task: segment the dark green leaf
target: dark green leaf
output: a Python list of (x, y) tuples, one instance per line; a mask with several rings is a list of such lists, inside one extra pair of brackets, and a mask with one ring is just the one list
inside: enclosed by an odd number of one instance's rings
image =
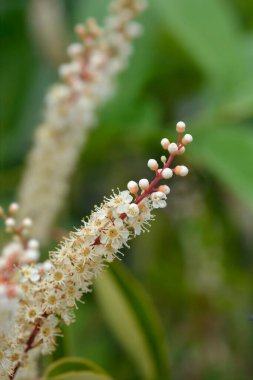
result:
[(165, 336), (151, 301), (138, 283), (123, 266), (118, 263), (113, 266), (113, 270), (104, 274), (96, 283), (96, 293), (99, 304), (108, 323), (115, 334), (125, 349), (133, 359), (141, 375), (147, 380), (169, 379), (168, 368), (167, 346)]
[(43, 380), (112, 380), (112, 378), (105, 373), (101, 368), (94, 363), (86, 359), (67, 357), (69, 358), (64, 358), (57, 361), (51, 364), (46, 371), (44, 375)]

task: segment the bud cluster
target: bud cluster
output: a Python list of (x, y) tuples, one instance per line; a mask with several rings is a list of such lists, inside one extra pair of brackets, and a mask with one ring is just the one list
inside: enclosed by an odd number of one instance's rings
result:
[(160, 168), (158, 161), (154, 159), (149, 159), (147, 164), (150, 170), (155, 172), (156, 175), (153, 181), (149, 183), (148, 179), (141, 179), (138, 183), (134, 181), (130, 181), (127, 186), (130, 193), (135, 194), (135, 203), (139, 203), (141, 200), (150, 195), (150, 200), (151, 198), (153, 208), (162, 208), (166, 207), (166, 202), (167, 196), (170, 192), (170, 187), (164, 184), (158, 186), (158, 183), (162, 180), (167, 180), (172, 178), (173, 174), (180, 176), (187, 176), (189, 169), (183, 165), (178, 165), (173, 168), (169, 168), (175, 156), (182, 155), (185, 151), (185, 146), (193, 141), (193, 137), (189, 134), (182, 135), (185, 131), (186, 127), (185, 122), (179, 121), (176, 126), (176, 130), (178, 133), (178, 138), (177, 143), (171, 142), (166, 138), (161, 139), (161, 147), (169, 153), (167, 158), (164, 154), (161, 158), (162, 164)]

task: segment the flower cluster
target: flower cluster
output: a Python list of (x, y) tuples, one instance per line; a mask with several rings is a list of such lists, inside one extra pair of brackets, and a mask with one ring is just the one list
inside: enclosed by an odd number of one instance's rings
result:
[[(22, 297), (22, 286), (21, 281), (20, 268), (29, 268), (29, 271), (38, 271), (37, 262), (39, 258), (39, 244), (37, 240), (30, 237), (30, 230), (32, 226), (32, 221), (28, 218), (24, 218), (19, 225), (16, 218), (19, 207), (17, 203), (12, 203), (6, 213), (0, 206), (0, 219), (3, 220), (6, 231), (10, 236), (10, 241), (1, 248), (0, 263), (0, 340), (5, 339), (7, 332), (11, 336), (16, 318), (20, 300)], [(35, 350), (29, 358), (26, 369), (19, 372), (17, 379), (22, 380), (34, 379), (37, 374), (37, 368), (36, 359), (38, 354)], [(4, 371), (0, 368), (0, 378), (2, 378)], [(5, 364), (5, 359), (3, 356), (2, 360)]]
[(52, 352), (55, 348), (56, 338), (60, 333), (58, 325), (61, 319), (67, 324), (73, 323), (75, 317), (73, 312), (84, 293), (90, 292), (93, 279), (103, 270), (106, 265), (122, 254), (121, 250), (124, 246), (128, 247), (129, 240), (147, 230), (153, 217), (152, 212), (154, 208), (162, 208), (166, 206), (166, 199), (170, 191), (168, 186), (159, 182), (171, 178), (174, 174), (183, 176), (187, 174), (188, 170), (185, 166), (177, 166), (170, 168), (175, 156), (182, 154), (192, 137), (188, 135), (182, 136), (186, 125), (182, 122), (177, 123), (178, 139), (177, 143), (170, 142), (166, 137), (160, 142), (169, 155), (161, 158), (162, 164), (160, 168), (156, 160), (152, 159), (148, 160), (148, 166), (155, 174), (155, 178), (150, 182), (146, 179), (142, 179), (138, 182), (130, 181), (127, 186), (128, 190), (114, 193), (110, 198), (105, 198), (104, 202), (92, 212), (90, 218), (84, 222), (75, 232), (70, 233), (69, 237), (64, 240), (55, 251), (50, 253), (50, 261), (47, 265), (47, 270), (30, 266), (20, 268), (22, 295), (13, 330), (11, 336), (2, 337), (0, 346), (3, 357), (0, 361), (0, 371), (5, 374), (6, 378), (13, 379), (21, 364), (25, 363), (28, 353), (38, 346), (43, 354)]
[(63, 82), (52, 87), (46, 98), (45, 121), (38, 129), (36, 133), (35, 144), (29, 156), (27, 168), (21, 186), (19, 195), (22, 215), (30, 215), (34, 222), (33, 233), (42, 243), (48, 239), (52, 224), (63, 202), (69, 186), (69, 178), (73, 171), (81, 149), (91, 127), (96, 126), (96, 114), (97, 108), (111, 97), (114, 92), (114, 84), (116, 75), (125, 68), (132, 50), (132, 40), (140, 35), (142, 29), (140, 24), (134, 21), (135, 17), (145, 9), (145, 0), (113, 0), (110, 5), (110, 14), (105, 20), (104, 26), (100, 27), (94, 19), (90, 19), (83, 25), (76, 25), (76, 32), (80, 42), (69, 45), (68, 52), (71, 62), (63, 65), (58, 69)]

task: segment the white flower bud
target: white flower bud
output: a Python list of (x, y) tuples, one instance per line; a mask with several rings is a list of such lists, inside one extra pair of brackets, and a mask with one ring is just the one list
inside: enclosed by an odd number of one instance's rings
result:
[(173, 172), (170, 168), (167, 168), (163, 169), (162, 173), (162, 177), (165, 179), (168, 179), (172, 177), (173, 176)]
[(159, 185), (158, 191), (161, 192), (162, 192), (167, 195), (170, 193), (170, 189), (169, 186), (165, 185), (161, 185), (160, 187)]
[(149, 181), (146, 179), (142, 179), (139, 181), (139, 185), (142, 190), (144, 190), (148, 188), (149, 186)]
[(163, 138), (161, 141), (161, 146), (165, 149), (167, 150), (169, 146), (170, 143), (168, 139), (167, 138)]
[(5, 221), (5, 224), (7, 228), (12, 228), (14, 227), (16, 223), (14, 219), (9, 217), (9, 219), (8, 217)]
[(168, 148), (168, 150), (170, 154), (174, 154), (178, 152), (178, 147), (176, 143), (171, 143)]
[(154, 171), (158, 169), (158, 164), (156, 160), (154, 159), (149, 159), (148, 163), (148, 167), (152, 170)]
[(161, 156), (161, 162), (165, 164), (167, 160), (167, 157), (165, 156)]
[(183, 121), (179, 121), (176, 125), (176, 131), (179, 133), (184, 133), (185, 131), (186, 126), (184, 122)]
[(15, 215), (19, 209), (19, 205), (16, 203), (11, 203), (9, 207), (9, 213), (13, 215)]
[(185, 176), (187, 175), (189, 171), (187, 167), (183, 165), (182, 166), (178, 165), (179, 166), (176, 166), (174, 170), (175, 174), (181, 176)]
[(139, 189), (138, 184), (134, 181), (129, 181), (127, 185), (127, 187), (130, 192), (130, 193), (135, 194), (137, 193)]
[(181, 155), (181, 154), (185, 153), (185, 147), (183, 146), (178, 150), (177, 155)]
[(183, 137), (182, 142), (185, 146), (186, 145), (190, 144), (193, 140), (193, 139), (192, 135), (188, 134), (187, 134)]
[(81, 55), (83, 51), (83, 47), (82, 44), (78, 43), (74, 43), (72, 44), (67, 48), (67, 52), (69, 56), (75, 58), (75, 57), (80, 55), (80, 53)]
[(23, 218), (22, 225), (22, 226), (26, 228), (30, 228), (33, 224), (32, 220), (29, 218), (25, 218), (24, 220)]
[(28, 241), (28, 248), (33, 249), (37, 249), (39, 248), (39, 244), (38, 240), (34, 239), (32, 239)]

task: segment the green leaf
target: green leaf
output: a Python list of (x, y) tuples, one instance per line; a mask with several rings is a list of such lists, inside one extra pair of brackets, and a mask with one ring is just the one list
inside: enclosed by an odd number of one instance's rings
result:
[(226, 127), (216, 126), (218, 128), (201, 128), (194, 130), (194, 143), (191, 148), (191, 153), (199, 164), (204, 165), (218, 178), (231, 189), (247, 202), (249, 206), (253, 209), (253, 133), (252, 129), (239, 125)]
[(84, 22), (88, 18), (95, 18), (98, 22), (102, 22), (104, 18), (104, 17), (106, 13), (107, 15), (108, 11), (109, 0), (101, 0), (97, 1), (91, 0), (76, 0), (75, 2), (73, 16), (73, 21), (76, 23)]
[(252, 116), (253, 114), (253, 79), (251, 74), (245, 82), (241, 82), (232, 94), (228, 98), (221, 108), (221, 112), (222, 116), (224, 116), (229, 119), (242, 121)]
[(143, 289), (128, 271), (118, 263), (114, 265), (112, 271), (104, 273), (102, 277), (96, 282), (96, 295), (105, 318), (114, 333), (122, 345), (131, 357), (140, 373), (145, 380), (169, 379), (167, 348), (166, 339), (153, 305)]
[(238, 22), (233, 11), (228, 1), (214, 0), (151, 0), (152, 7), (159, 17), (159, 23), (163, 23), (165, 28), (195, 61), (211, 80), (217, 84), (226, 86), (226, 90), (228, 90), (227, 84), (236, 84), (242, 73), (243, 73), (244, 65), (241, 55), (240, 34), (237, 27)]
[(43, 376), (43, 380), (112, 380), (112, 378), (104, 372), (101, 368), (91, 361), (86, 359), (76, 358), (67, 357), (69, 358), (64, 358), (57, 361), (50, 365)]

